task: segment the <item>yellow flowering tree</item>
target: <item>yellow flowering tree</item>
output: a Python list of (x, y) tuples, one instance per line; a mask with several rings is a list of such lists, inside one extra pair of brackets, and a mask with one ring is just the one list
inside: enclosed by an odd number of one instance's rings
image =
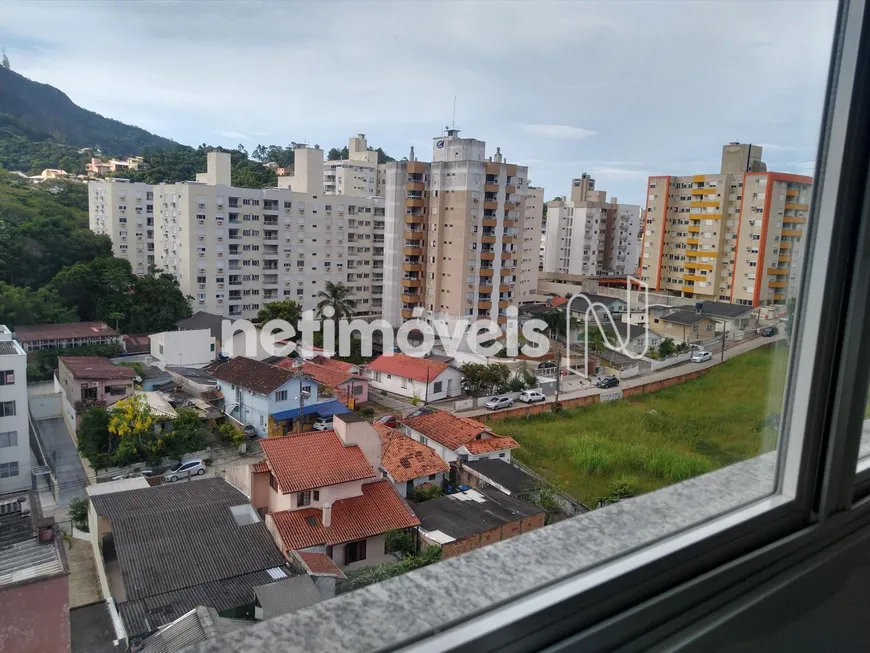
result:
[(114, 435), (117, 439), (116, 462), (121, 465), (139, 460), (143, 458), (152, 459), (159, 458), (159, 452), (162, 447), (161, 439), (155, 428), (155, 421), (149, 407), (142, 397), (138, 395), (134, 395), (116, 403), (111, 411), (111, 416), (108, 429), (110, 434)]

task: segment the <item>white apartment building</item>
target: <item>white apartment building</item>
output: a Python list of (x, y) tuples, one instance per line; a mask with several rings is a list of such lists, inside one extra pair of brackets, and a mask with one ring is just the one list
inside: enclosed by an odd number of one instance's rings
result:
[(26, 376), (27, 357), (24, 350), (13, 338), (11, 331), (5, 325), (0, 325), (0, 494), (31, 489), (31, 456), (29, 442), (27, 381)]
[[(411, 317), (415, 308), (423, 308), (428, 318), (443, 319), (449, 322), (462, 316), (472, 319), (489, 317), (502, 324), (507, 322), (506, 308), (521, 302), (523, 289), (534, 292), (537, 278), (534, 262), (535, 245), (522, 242), (529, 168), (506, 163), (498, 147), (495, 156), (485, 159), (485, 141), (459, 137), (459, 130), (447, 129), (446, 134), (433, 138), (433, 159), (431, 163), (417, 162), (412, 150), (407, 160), (384, 165), (387, 253), (384, 281), (388, 288), (401, 288), (400, 296), (386, 295), (384, 303), (384, 318), (394, 326)], [(524, 254), (531, 261), (525, 266), (517, 262)], [(525, 270), (535, 275), (524, 281)]]
[(595, 190), (595, 180), (585, 173), (580, 178), (573, 180), (571, 193), (568, 199), (560, 198), (547, 203), (547, 224), (543, 268), (543, 272), (593, 276), (603, 274), (634, 274), (640, 257), (641, 243), (639, 239), (641, 209), (639, 205), (619, 204), (616, 198), (607, 199), (606, 192)]
[(367, 141), (363, 133), (354, 138), (350, 138), (348, 145), (348, 159), (328, 161), (324, 162), (324, 193), (332, 195), (344, 195), (358, 197), (371, 197), (381, 194), (378, 184), (378, 157), (376, 152), (367, 150)]
[(520, 258), (518, 280), (518, 298), (520, 303), (534, 301), (537, 291), (538, 274), (540, 266), (540, 240), (543, 216), (544, 196), (544, 189), (540, 187), (527, 186), (524, 207), (524, 219), (522, 229), (522, 247)]
[(115, 179), (89, 182), (91, 230), (111, 236), (115, 255), (130, 260), (134, 273), (145, 274), (150, 263), (175, 275), (183, 292), (193, 298), (192, 309), (228, 316), (251, 318), (269, 301), (294, 299), (306, 310), (315, 308), (326, 281), (340, 282), (351, 288), (359, 316), (380, 316), (383, 301), (384, 205), (382, 198), (325, 194), (323, 150), (300, 145), (295, 151), (294, 176), (279, 178), (279, 188), (249, 189), (231, 187), (230, 154), (218, 152), (208, 153), (208, 170), (193, 181), (152, 186)]

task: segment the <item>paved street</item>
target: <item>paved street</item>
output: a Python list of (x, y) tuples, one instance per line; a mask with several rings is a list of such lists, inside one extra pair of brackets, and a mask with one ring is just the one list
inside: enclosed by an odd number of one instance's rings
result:
[[(721, 363), (721, 347), (715, 349), (713, 358), (709, 361), (702, 363), (684, 362), (654, 373), (631, 378), (620, 382), (620, 389), (630, 388), (678, 376), (692, 370), (706, 369)], [(734, 344), (730, 343), (726, 347), (724, 359), (727, 360), (752, 350), (787, 338), (781, 333), (777, 336), (766, 338), (759, 337)], [(559, 394), (560, 400), (595, 395), (614, 391), (614, 389), (603, 390), (590, 386), (579, 380), (582, 385), (580, 389), (567, 389)], [(455, 413), (467, 417), (487, 414), (492, 411), (483, 408), (468, 410)], [(553, 403), (555, 397), (548, 397), (547, 403)]]
[(85, 498), (85, 489), (88, 484), (88, 480), (76, 450), (75, 445), (62, 418), (57, 417), (34, 421), (50, 465), (54, 469), (59, 488), (58, 510), (64, 510), (75, 496)]

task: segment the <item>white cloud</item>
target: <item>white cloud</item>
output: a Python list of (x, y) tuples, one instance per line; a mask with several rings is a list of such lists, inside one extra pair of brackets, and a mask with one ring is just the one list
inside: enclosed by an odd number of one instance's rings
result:
[(527, 134), (544, 138), (581, 140), (596, 135), (596, 131), (586, 129), (567, 125), (551, 124), (525, 124), (520, 126), (520, 129)]
[(217, 134), (226, 138), (237, 139), (241, 141), (247, 141), (251, 139), (247, 135), (237, 132), (233, 131), (229, 131), (217, 130)]

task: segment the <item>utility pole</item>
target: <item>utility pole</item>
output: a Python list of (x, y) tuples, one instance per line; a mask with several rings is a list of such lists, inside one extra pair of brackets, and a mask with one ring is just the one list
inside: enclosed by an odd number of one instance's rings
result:
[(556, 378), (555, 397), (554, 404), (558, 404), (559, 400), (559, 396), (561, 375), (561, 349), (557, 349), (556, 356)]
[(725, 330), (725, 324), (723, 321), (722, 325), (722, 329), (721, 352), (720, 362), (724, 362), (724, 357), (726, 342), (726, 338), (727, 334)]
[(429, 384), (429, 368), (428, 363), (427, 361), (426, 376), (426, 384), (424, 401), (424, 405), (428, 404)]

